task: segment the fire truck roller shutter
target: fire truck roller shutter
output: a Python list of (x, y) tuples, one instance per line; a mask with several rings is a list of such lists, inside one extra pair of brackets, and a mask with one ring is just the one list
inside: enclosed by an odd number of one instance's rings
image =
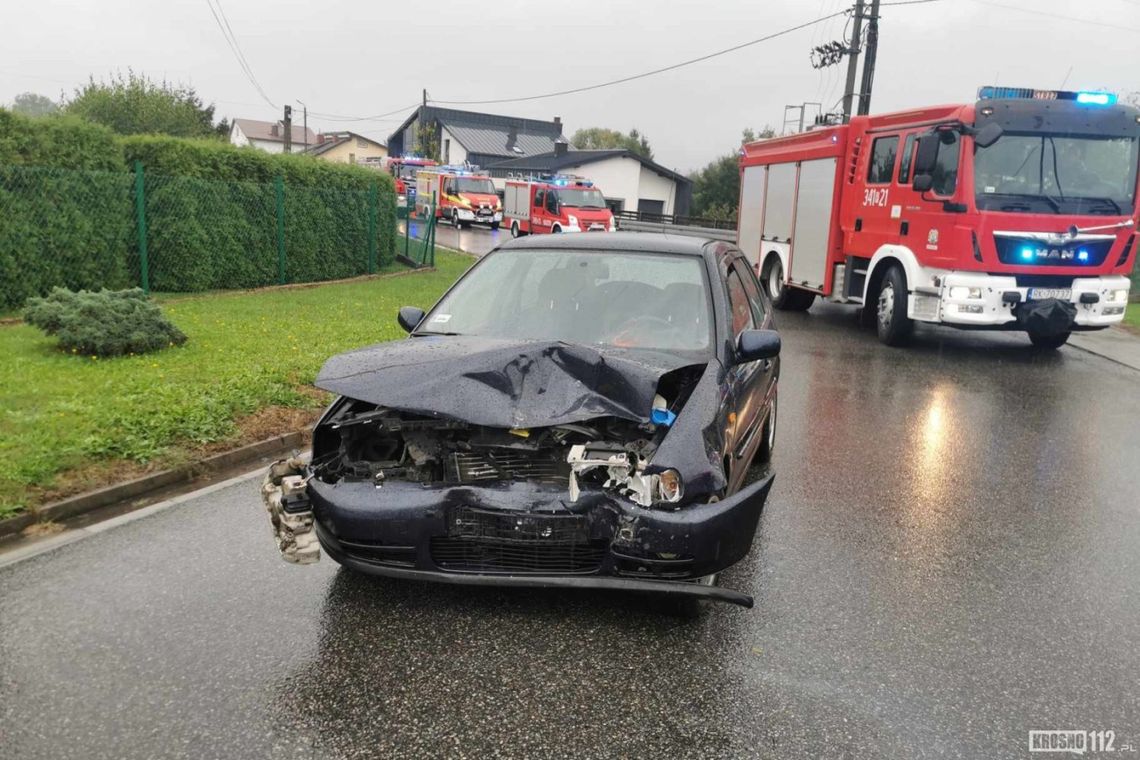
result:
[(800, 169), (792, 247), (790, 281), (807, 288), (822, 290), (825, 280), (829, 252), (828, 247), (838, 162), (834, 157), (802, 162)]
[[(792, 222), (795, 202), (795, 189), (798, 167), (795, 163), (772, 164), (768, 167), (762, 218), (761, 239), (764, 251), (764, 259), (761, 263), (761, 275), (764, 276), (778, 265), (785, 282), (789, 270), (791, 251)], [(773, 261), (773, 254), (778, 257), (778, 261)], [(770, 294), (776, 301), (778, 296)]]
[(761, 264), (763, 251), (761, 247), (761, 237), (764, 205), (764, 197), (767, 179), (767, 166), (749, 166), (744, 168), (741, 183), (738, 244), (759, 278), (761, 274)]

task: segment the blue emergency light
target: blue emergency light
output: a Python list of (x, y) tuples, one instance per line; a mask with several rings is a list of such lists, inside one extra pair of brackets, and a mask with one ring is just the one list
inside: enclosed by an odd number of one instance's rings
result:
[(1104, 106), (1114, 105), (1117, 101), (1117, 94), (1098, 91), (1076, 91), (1044, 90), (1029, 88), (983, 86), (978, 89), (978, 100), (1003, 99), (1022, 99), (1074, 101), (1081, 105)]

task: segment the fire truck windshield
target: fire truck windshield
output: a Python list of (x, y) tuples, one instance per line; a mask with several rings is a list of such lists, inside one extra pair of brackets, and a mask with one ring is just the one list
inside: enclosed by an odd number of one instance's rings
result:
[(602, 195), (597, 189), (559, 188), (557, 192), (558, 200), (563, 206), (584, 209), (605, 209), (606, 205)]
[(465, 177), (461, 176), (456, 178), (456, 192), (461, 193), (470, 193), (495, 194), (495, 189), (491, 180), (487, 178)]
[(1028, 213), (1131, 215), (1135, 198), (1138, 163), (1138, 138), (1007, 133), (988, 148), (976, 148), (974, 163), (976, 204), (979, 210), (995, 210)]

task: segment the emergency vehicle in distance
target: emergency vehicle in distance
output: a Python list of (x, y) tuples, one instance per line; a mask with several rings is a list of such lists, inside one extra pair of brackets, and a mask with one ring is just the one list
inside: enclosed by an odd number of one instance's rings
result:
[(528, 234), (554, 233), (588, 231), (616, 231), (614, 215), (606, 204), (602, 193), (587, 179), (569, 175), (551, 175), (538, 178), (509, 180), (505, 183), (504, 202), (504, 221), (509, 227), (512, 237)]
[(414, 156), (407, 156), (387, 159), (387, 169), (394, 178), (398, 205), (415, 208), (416, 180), (417, 172), (426, 167), (436, 166), (437, 162), (433, 160)]
[(879, 338), (889, 346), (905, 343), (917, 321), (967, 328), (1024, 330), (1035, 346), (1054, 349), (1064, 344), (1072, 331), (1104, 328), (1123, 320), (1137, 247), (1136, 220), (1140, 132), (1140, 110), (1117, 103), (1113, 94), (982, 87), (976, 103), (930, 107), (889, 114), (853, 117), (850, 123), (747, 144), (740, 150), (741, 184), (738, 241), (778, 309), (807, 310), (818, 295), (834, 302), (862, 305), (862, 322), (877, 325)]
[(469, 227), (472, 223), (487, 224), (492, 229), (498, 229), (503, 217), (501, 202), (490, 177), (480, 172), (477, 167), (461, 166), (440, 166), (425, 168), (417, 173), (417, 188), (416, 205), (417, 215), (426, 215), (428, 206), (435, 200), (435, 217), (449, 220), (458, 227)]

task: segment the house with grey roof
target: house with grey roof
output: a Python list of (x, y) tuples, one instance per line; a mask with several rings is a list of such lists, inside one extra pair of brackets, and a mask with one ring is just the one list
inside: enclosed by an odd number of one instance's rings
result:
[[(270, 153), (283, 153), (285, 149), (285, 130), (283, 121), (272, 122), (239, 118), (235, 118), (232, 122), (229, 137), (230, 143), (239, 146), (251, 146)], [(317, 144), (317, 134), (311, 129), (305, 129), (302, 125), (293, 124), (291, 130), (291, 152), (299, 153), (304, 151), (306, 147)]]
[(460, 164), (466, 162), (484, 167), (508, 159), (527, 157), (553, 151), (556, 140), (562, 136), (562, 124), (559, 117), (546, 121), (449, 109), (429, 105), (418, 107), (388, 139), (389, 155), (398, 156), (413, 153), (417, 147), (417, 131), (421, 124), (427, 126), (438, 148), (438, 156), (432, 156), (447, 164)]

